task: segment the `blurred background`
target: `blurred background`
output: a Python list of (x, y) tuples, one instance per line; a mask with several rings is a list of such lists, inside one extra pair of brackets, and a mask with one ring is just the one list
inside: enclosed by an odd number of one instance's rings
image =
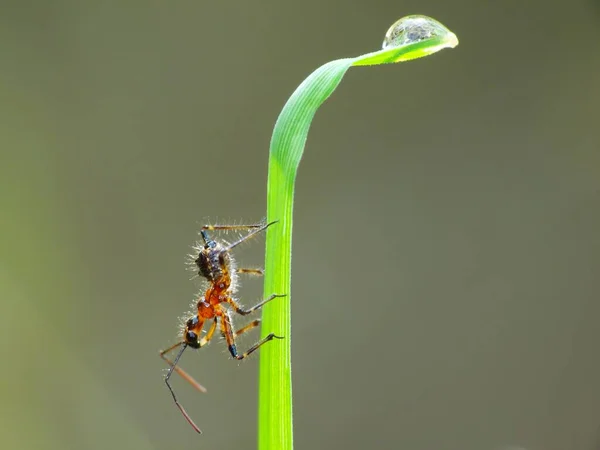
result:
[[(2, 1), (0, 18), (0, 305), (1, 364), (0, 445), (5, 449), (73, 449), (256, 448), (257, 359), (234, 363), (219, 340), (200, 352), (186, 352), (181, 365), (210, 389), (202, 396), (178, 378), (173, 381), (180, 398), (205, 433), (198, 437), (176, 409), (162, 380), (165, 366), (156, 352), (178, 340), (178, 320), (199, 290), (183, 263), (204, 222), (255, 221), (264, 217), (268, 145), (273, 125), (288, 96), (308, 74), (326, 61), (377, 50), (388, 27), (401, 16), (426, 13), (456, 32), (461, 45), (431, 57), (397, 65), (352, 69), (316, 117), (297, 180), (292, 287), (296, 447), (309, 449), (540, 450), (600, 449), (600, 366), (599, 356), (600, 180), (600, 8), (597, 1), (439, 1), (307, 0), (303, 2), (103, 1)], [(241, 264), (262, 265), (264, 240), (259, 238), (236, 253)], [(239, 296), (249, 306), (262, 296), (262, 280), (245, 281)], [(243, 337), (241, 347), (251, 346), (258, 334)]]

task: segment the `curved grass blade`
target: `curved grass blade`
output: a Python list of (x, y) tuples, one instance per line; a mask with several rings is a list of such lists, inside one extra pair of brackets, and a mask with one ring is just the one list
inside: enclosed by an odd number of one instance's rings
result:
[[(270, 146), (267, 194), (267, 221), (279, 220), (279, 224), (268, 231), (266, 247), (265, 276), (265, 295), (278, 294), (288, 294), (285, 298), (272, 302), (264, 308), (262, 331), (264, 337), (269, 331), (286, 338), (273, 345), (267, 345), (261, 349), (259, 383), (259, 450), (289, 450), (293, 449), (291, 374), (291, 320), (290, 311), (292, 214), (295, 178), (312, 120), (317, 110), (336, 88), (349, 68), (353, 66), (375, 65), (400, 62), (423, 57), (445, 48), (454, 48), (458, 43), (457, 37), (439, 22), (425, 16), (408, 16), (396, 22), (387, 33), (381, 50), (356, 57), (336, 60), (323, 65), (302, 82), (286, 103), (275, 124)], [(321, 301), (317, 299), (306, 299), (306, 301)]]

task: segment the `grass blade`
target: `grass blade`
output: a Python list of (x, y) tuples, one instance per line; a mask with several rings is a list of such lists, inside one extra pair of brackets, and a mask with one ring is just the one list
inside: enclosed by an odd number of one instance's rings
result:
[(455, 47), (458, 43), (456, 36), (440, 23), (426, 16), (407, 16), (394, 24), (387, 33), (382, 50), (352, 58), (336, 60), (321, 66), (302, 82), (286, 103), (276, 122), (271, 141), (268, 174), (267, 199), (267, 221), (279, 220), (279, 224), (269, 229), (267, 236), (265, 270), (265, 296), (278, 293), (288, 296), (271, 302), (264, 307), (262, 330), (263, 336), (270, 332), (286, 338), (261, 348), (259, 382), (259, 450), (293, 450), (291, 372), (291, 242), (294, 187), (297, 171), (304, 149), (310, 125), (317, 110), (336, 88), (349, 68), (353, 66), (376, 65), (405, 61), (429, 55), (442, 49)]

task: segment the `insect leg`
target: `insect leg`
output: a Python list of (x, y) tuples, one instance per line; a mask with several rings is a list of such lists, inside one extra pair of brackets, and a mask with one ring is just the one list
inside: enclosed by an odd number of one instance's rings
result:
[(235, 331), (235, 336), (238, 336), (256, 327), (260, 324), (261, 320), (259, 319), (255, 319), (255, 320)]
[(249, 233), (231, 244), (228, 245), (225, 250), (228, 251), (257, 234), (265, 230), (270, 226), (278, 222), (277, 220), (262, 225), (258, 228), (254, 229)]
[(267, 303), (272, 300), (276, 298), (285, 297), (285, 294), (273, 294), (266, 299), (256, 305), (252, 307), (247, 310), (243, 309), (235, 300), (230, 297), (226, 300), (234, 309), (237, 313), (244, 316), (249, 314), (259, 309)]
[(232, 230), (236, 230), (257, 229), (262, 227), (266, 224), (263, 220), (262, 222), (255, 224), (243, 224), (235, 225), (236, 224), (231, 225), (225, 224), (203, 225), (202, 230), (214, 231), (217, 230), (223, 230), (227, 231)]
[(255, 268), (239, 268), (235, 271), (239, 274), (249, 274), (253, 275), (260, 276), (264, 275), (264, 271), (263, 269)]
[(202, 237), (206, 244), (212, 241), (206, 232), (219, 230), (223, 231), (238, 230), (246, 230), (250, 229), (252, 231), (228, 248), (228, 249), (232, 248), (252, 236), (262, 231), (272, 224), (276, 222), (268, 223), (268, 224), (263, 221), (256, 224), (242, 225), (244, 224), (236, 225), (204, 225), (202, 228), (200, 233)]
[[(255, 320), (235, 331), (234, 336), (236, 337), (256, 327), (261, 323), (261, 319), (255, 319)], [(225, 337), (224, 333), (222, 337)]]
[[(273, 333), (271, 333), (248, 349), (247, 351), (241, 354), (238, 353), (235, 342), (235, 335), (232, 328), (231, 319), (228, 312), (223, 311), (221, 315), (221, 331), (224, 335), (226, 339), (230, 353), (236, 360), (242, 360), (258, 349), (259, 347), (275, 338), (279, 339), (283, 339), (283, 337), (277, 336)], [(255, 326), (253, 321), (250, 327), (246, 326), (244, 330), (245, 331)]]

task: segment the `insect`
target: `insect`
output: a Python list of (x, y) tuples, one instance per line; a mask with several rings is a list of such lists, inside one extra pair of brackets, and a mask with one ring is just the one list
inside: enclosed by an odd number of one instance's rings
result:
[[(204, 225), (200, 233), (202, 240), (194, 248), (197, 252), (197, 257), (192, 261), (200, 276), (208, 282), (207, 290), (199, 298), (196, 304), (197, 312), (187, 320), (183, 329), (182, 340), (167, 349), (160, 351), (160, 355), (170, 366), (164, 380), (177, 407), (196, 432), (201, 433), (200, 429), (194, 422), (178, 400), (169, 381), (174, 371), (202, 393), (207, 390), (177, 365), (186, 348), (198, 349), (208, 344), (212, 338), (218, 326), (227, 343), (229, 351), (234, 359), (241, 360), (245, 358), (269, 341), (284, 338), (271, 333), (256, 343), (243, 353), (239, 353), (236, 346), (236, 337), (256, 327), (261, 323), (259, 318), (236, 330), (233, 328), (231, 315), (232, 311), (240, 315), (245, 316), (259, 309), (273, 299), (286, 296), (281, 294), (273, 294), (248, 310), (241, 307), (234, 297), (236, 291), (238, 274), (264, 275), (261, 269), (237, 268), (230, 252), (234, 248), (277, 222), (277, 221), (248, 225)], [(209, 236), (208, 231), (229, 231), (232, 230), (251, 230), (233, 243), (219, 242)], [(178, 348), (180, 348), (173, 361), (165, 355)], [(205, 335), (200, 337), (204, 324), (210, 320), (211, 323)]]

